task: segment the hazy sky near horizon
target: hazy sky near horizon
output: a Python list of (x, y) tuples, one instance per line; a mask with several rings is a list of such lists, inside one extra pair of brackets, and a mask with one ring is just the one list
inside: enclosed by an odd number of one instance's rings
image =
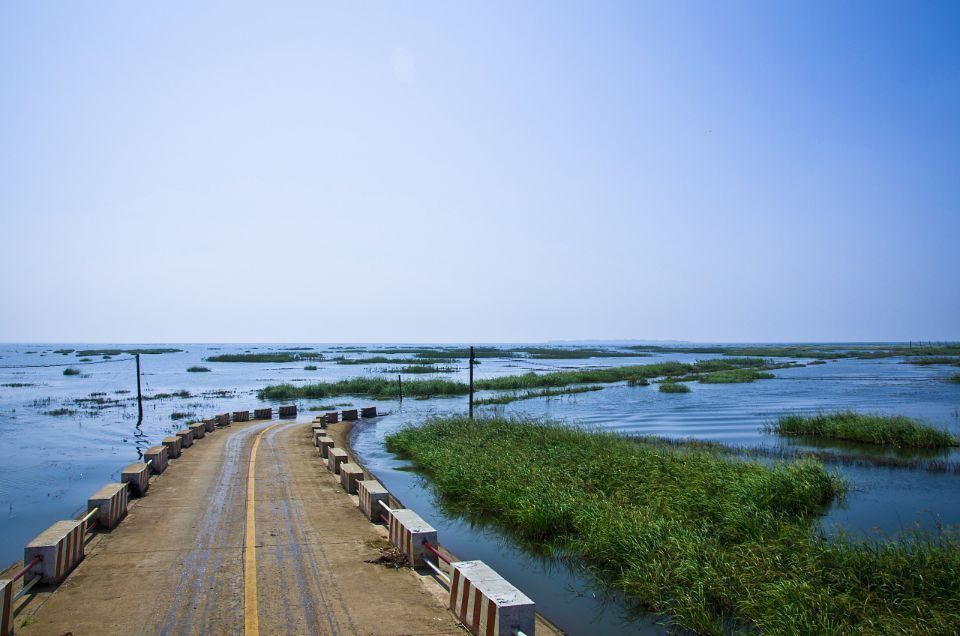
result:
[(618, 338), (735, 341), (960, 339), (960, 4), (953, 2), (548, 2), (420, 3), (7, 2), (0, 5), (0, 299), (0, 341), (178, 342), (521, 341)]

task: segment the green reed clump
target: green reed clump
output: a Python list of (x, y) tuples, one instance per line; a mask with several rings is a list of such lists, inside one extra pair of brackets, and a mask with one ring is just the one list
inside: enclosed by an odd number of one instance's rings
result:
[(66, 376), (73, 376), (80, 375), (81, 371), (78, 369), (70, 367), (63, 370), (63, 375)]
[(50, 416), (66, 416), (75, 415), (76, 411), (66, 408), (60, 408), (48, 411), (45, 411), (44, 414)]
[(295, 362), (303, 360), (314, 360), (321, 361), (324, 359), (322, 354), (318, 353), (304, 352), (285, 352), (257, 353), (223, 354), (207, 357), (206, 361), (217, 362), (252, 363), (282, 363)]
[(319, 368), (315, 365), (306, 365), (305, 367), (304, 365), (304, 370), (313, 371), (315, 371)]
[(859, 413), (852, 411), (840, 411), (831, 413), (819, 413), (813, 416), (793, 415), (781, 417), (767, 428), (772, 431), (782, 435), (801, 436), (812, 436), (860, 442), (879, 445), (890, 445), (902, 447), (944, 448), (960, 444), (958, 438), (947, 431), (939, 429), (904, 416), (893, 416)]
[(908, 358), (905, 362), (910, 364), (922, 366), (941, 365), (955, 365), (960, 363), (960, 357), (952, 356), (938, 356), (936, 357), (914, 357)]
[(75, 355), (79, 357), (98, 356), (113, 356), (120, 355), (124, 353), (132, 355), (138, 354), (149, 355), (156, 355), (160, 354), (181, 352), (181, 349), (171, 348), (141, 348), (139, 349), (89, 349), (76, 351)]
[(204, 366), (192, 366), (187, 368), (187, 372), (195, 373), (200, 372), (210, 372), (211, 370)]
[(590, 432), (545, 421), (493, 418), (454, 417), (428, 420), (422, 427), (402, 430), (386, 439), (389, 449), (413, 460), (432, 481), (448, 509), (497, 525), (533, 547), (582, 563), (602, 583), (671, 621), (696, 632), (714, 634), (738, 631), (769, 633), (952, 633), (960, 608), (960, 538), (954, 534), (857, 543), (843, 539), (829, 541), (819, 536), (814, 527), (821, 507), (843, 494), (843, 485), (817, 462), (805, 460), (770, 466), (697, 449)]
[(955, 374), (948, 379), (949, 382), (958, 383), (960, 383), (960, 374)]
[(750, 369), (735, 369), (737, 370), (720, 371), (709, 373), (699, 378), (699, 382), (709, 384), (732, 383), (749, 383), (759, 379), (772, 379), (776, 377), (773, 373), (763, 372)]
[(404, 366), (384, 369), (381, 372), (393, 374), (420, 374), (443, 373), (452, 373), (458, 371), (458, 367), (447, 365), (425, 364), (413, 364)]
[[(309, 398), (321, 399), (341, 395), (360, 395), (383, 399), (399, 397), (399, 385), (396, 380), (370, 377), (358, 377), (331, 382), (322, 382), (299, 386), (288, 384), (272, 385), (258, 391), (258, 398), (264, 400), (283, 400)], [(412, 380), (403, 382), (403, 395), (408, 397), (462, 395), (469, 393), (469, 387), (463, 383), (438, 379)]]
[(690, 392), (690, 388), (685, 384), (678, 382), (663, 382), (659, 384), (659, 391), (666, 393), (686, 393)]
[(602, 390), (604, 387), (592, 386), (577, 387), (562, 389), (548, 389), (533, 391), (527, 391), (523, 393), (503, 394), (497, 395), (487, 398), (483, 398), (474, 400), (474, 405), (500, 405), (510, 403), (515, 401), (545, 397), (554, 397)]
[(643, 377), (635, 377), (631, 378), (628, 378), (627, 381), (628, 386), (649, 386), (650, 383), (648, 379)]
[(176, 411), (170, 414), (170, 419), (175, 420), (179, 420), (195, 416), (194, 412), (182, 412)]

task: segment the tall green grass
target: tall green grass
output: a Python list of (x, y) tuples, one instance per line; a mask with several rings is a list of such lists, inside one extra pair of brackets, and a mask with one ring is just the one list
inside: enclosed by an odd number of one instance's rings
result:
[(501, 405), (521, 400), (532, 399), (543, 397), (555, 397), (602, 390), (603, 387), (595, 386), (585, 386), (560, 389), (547, 389), (531, 391), (527, 391), (523, 393), (512, 393), (496, 395), (491, 397), (473, 400), (475, 405)]
[(259, 353), (221, 354), (208, 357), (206, 360), (212, 362), (257, 363), (281, 363), (294, 362), (304, 360), (314, 360), (321, 361), (324, 359), (322, 354), (318, 353), (302, 352), (285, 352)]
[(960, 445), (960, 440), (948, 432), (903, 416), (892, 416), (859, 413), (852, 411), (842, 411), (831, 413), (819, 413), (813, 416), (793, 415), (782, 417), (769, 426), (770, 430), (782, 435), (799, 436), (813, 436), (860, 442), (878, 445), (889, 445), (901, 447), (942, 448)]
[(954, 534), (859, 543), (821, 538), (814, 527), (820, 509), (842, 493), (843, 486), (816, 462), (804, 461), (769, 466), (687, 448), (590, 432), (539, 421), (456, 417), (430, 420), (422, 427), (403, 430), (388, 437), (388, 449), (411, 459), (430, 478), (449, 510), (479, 521), (495, 523), (534, 548), (582, 563), (603, 584), (681, 626), (701, 633), (716, 634), (744, 631), (777, 634), (887, 633), (953, 633), (960, 610), (960, 537)]
[(689, 393), (690, 389), (687, 385), (679, 382), (663, 382), (659, 384), (659, 391), (666, 393)]

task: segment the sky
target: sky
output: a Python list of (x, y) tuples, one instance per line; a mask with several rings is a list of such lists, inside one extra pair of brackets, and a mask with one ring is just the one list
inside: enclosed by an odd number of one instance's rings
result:
[(956, 340), (960, 331), (960, 2), (564, 2), (546, 1), (472, 3), (4, 2), (0, 12), (0, 342), (532, 342), (585, 339), (687, 340), (704, 342)]

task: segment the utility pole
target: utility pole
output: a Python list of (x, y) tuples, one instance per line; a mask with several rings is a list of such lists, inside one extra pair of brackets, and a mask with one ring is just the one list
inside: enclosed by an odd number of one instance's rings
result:
[(474, 374), (475, 354), (474, 347), (470, 346), (469, 367), (469, 415), (470, 419), (473, 419), (474, 396)]
[(139, 419), (142, 420), (143, 418), (143, 409), (141, 387), (140, 355), (138, 352), (135, 356), (136, 363), (137, 383), (137, 393), (138, 409)]
[(402, 404), (403, 395), (402, 386), (402, 379), (400, 374), (398, 374), (399, 399)]

